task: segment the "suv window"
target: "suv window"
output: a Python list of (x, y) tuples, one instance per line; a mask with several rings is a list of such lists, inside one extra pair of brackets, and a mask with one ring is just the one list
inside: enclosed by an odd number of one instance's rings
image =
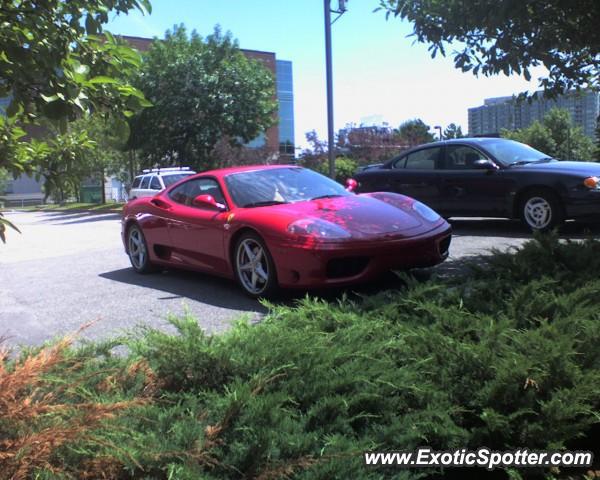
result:
[(192, 173), (176, 173), (178, 174), (161, 175), (161, 177), (165, 185), (165, 187), (167, 187), (177, 182), (182, 179), (192, 175)]
[(149, 184), (150, 176), (147, 175), (142, 178), (141, 186), (140, 184), (140, 189), (148, 189)]
[(216, 202), (219, 203), (226, 204), (220, 188), (216, 180), (209, 178), (198, 178), (186, 182), (177, 186), (169, 192), (169, 197), (176, 202), (188, 206), (193, 206), (193, 199), (199, 195), (212, 195)]
[(432, 148), (427, 148), (413, 152), (407, 155), (404, 168), (408, 169), (429, 170), (433, 170), (439, 167), (439, 163), (441, 156), (442, 147), (436, 147)]
[(461, 145), (451, 145), (447, 147), (446, 154), (445, 169), (452, 170), (462, 170), (473, 169), (475, 168), (474, 163), (478, 160), (487, 160), (487, 157), (472, 147)]
[(162, 188), (161, 183), (157, 176), (153, 176), (151, 179), (150, 185), (150, 189), (155, 190), (161, 190)]
[(136, 176), (132, 184), (131, 188), (139, 188), (139, 187), (141, 183), (142, 177), (140, 176), (137, 177)]

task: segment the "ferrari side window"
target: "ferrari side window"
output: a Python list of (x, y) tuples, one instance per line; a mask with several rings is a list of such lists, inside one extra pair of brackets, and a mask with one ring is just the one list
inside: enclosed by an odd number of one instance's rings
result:
[(191, 180), (179, 185), (170, 192), (168, 193), (170, 198), (177, 203), (198, 208), (193, 204), (193, 200), (200, 195), (211, 195), (217, 203), (225, 204), (225, 199), (218, 184), (214, 179), (208, 178), (201, 178), (197, 179)]

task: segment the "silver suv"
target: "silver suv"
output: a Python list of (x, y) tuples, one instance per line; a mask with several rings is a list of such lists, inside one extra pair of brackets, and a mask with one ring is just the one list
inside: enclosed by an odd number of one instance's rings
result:
[(129, 193), (129, 201), (138, 198), (154, 196), (159, 192), (172, 184), (186, 177), (197, 173), (186, 167), (174, 167), (172, 168), (156, 168), (143, 170), (143, 174), (135, 177)]

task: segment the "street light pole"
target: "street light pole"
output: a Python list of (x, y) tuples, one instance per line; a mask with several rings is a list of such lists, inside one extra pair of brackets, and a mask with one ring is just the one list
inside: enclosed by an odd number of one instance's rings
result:
[(439, 126), (435, 126), (433, 127), (439, 131), (439, 139), (440, 141), (443, 140), (442, 127), (438, 125)]
[[(328, 129), (328, 150), (329, 172), (330, 178), (335, 178), (335, 148), (334, 144), (333, 91), (332, 68), (331, 26), (346, 10), (346, 0), (338, 0), (339, 4), (338, 10), (331, 10), (331, 0), (324, 0), (325, 39), (326, 55), (326, 71), (327, 93), (327, 107)], [(331, 12), (339, 14), (333, 22), (331, 20)]]
[(328, 150), (329, 172), (330, 178), (335, 178), (335, 163), (334, 140), (333, 98), (332, 63), (331, 40), (331, 8), (330, 4), (331, 0), (324, 0), (325, 37), (326, 57), (326, 72), (327, 94), (327, 109), (328, 131)]

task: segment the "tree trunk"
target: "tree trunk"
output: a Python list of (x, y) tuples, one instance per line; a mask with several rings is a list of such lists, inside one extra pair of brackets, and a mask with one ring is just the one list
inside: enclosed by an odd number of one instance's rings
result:
[(106, 200), (105, 181), (105, 172), (104, 168), (101, 168), (101, 202), (102, 204), (106, 204)]

